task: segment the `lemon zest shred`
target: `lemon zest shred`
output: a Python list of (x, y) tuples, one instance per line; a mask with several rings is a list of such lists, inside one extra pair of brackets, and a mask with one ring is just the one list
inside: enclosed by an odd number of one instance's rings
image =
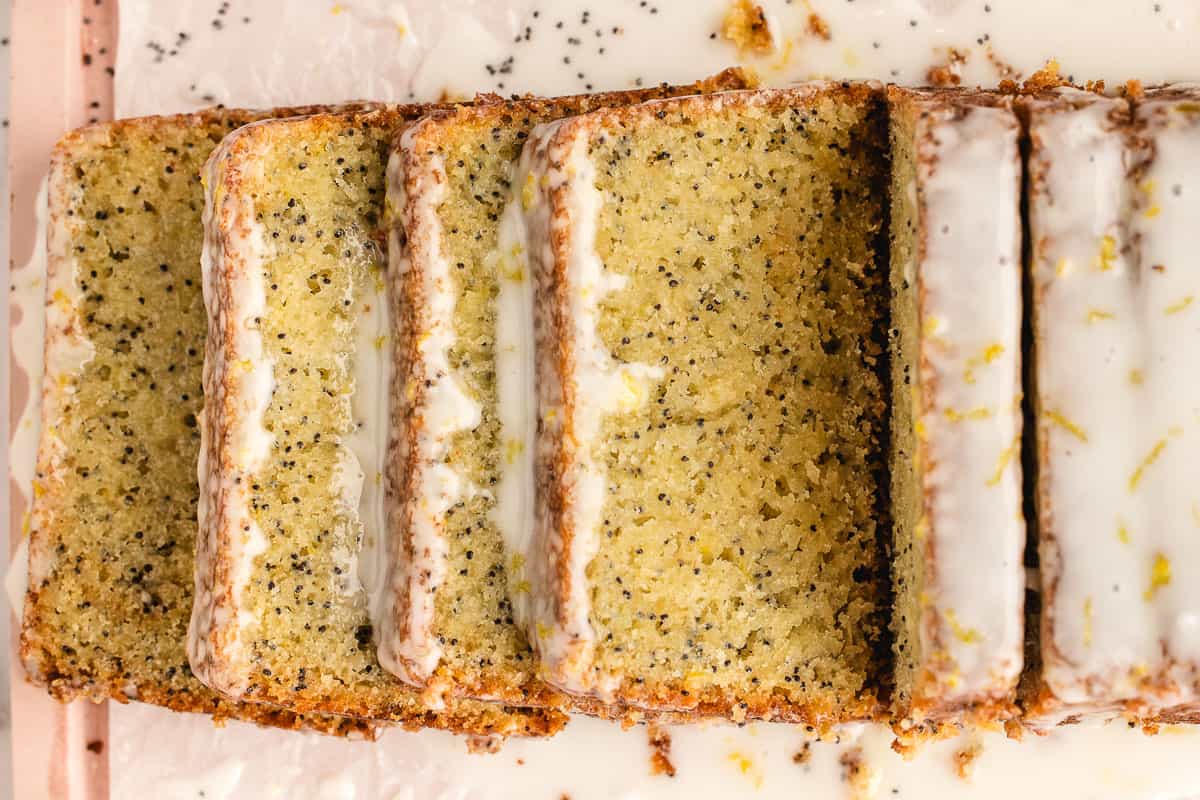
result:
[(1150, 451), (1142, 460), (1132, 474), (1129, 481), (1129, 492), (1137, 491), (1136, 490), (1142, 479), (1146, 470), (1159, 458), (1167, 445), (1167, 439), (1164, 438), (1157, 441), (1154, 446)]
[(960, 622), (955, 612), (951, 609), (946, 609), (944, 614), (955, 637), (961, 642), (967, 644), (977, 644), (983, 641), (983, 635), (976, 628), (970, 627), (964, 627)]
[(1093, 598), (1089, 596), (1085, 599), (1083, 610), (1084, 616), (1083, 643), (1085, 647), (1091, 647), (1093, 639), (1093, 623), (1094, 615)]
[(993, 487), (998, 485), (1002, 479), (1004, 472), (1012, 461), (1017, 452), (1020, 442), (1020, 438), (1018, 435), (1009, 446), (1002, 451), (998, 459), (996, 469), (994, 473), (985, 484), (989, 487)]
[(1106, 235), (1101, 238), (1100, 251), (1097, 260), (1098, 268), (1102, 271), (1109, 271), (1113, 269), (1115, 259), (1117, 254), (1116, 245), (1116, 240), (1110, 235)]
[(1165, 308), (1165, 314), (1172, 315), (1185, 310), (1192, 305), (1195, 299), (1193, 295), (1188, 295), (1179, 301)]
[(1084, 429), (1069, 419), (1063, 414), (1056, 410), (1046, 410), (1043, 415), (1048, 419), (1074, 436), (1082, 442), (1088, 443), (1088, 435)]
[(1171, 565), (1169, 560), (1161, 553), (1156, 554), (1154, 563), (1151, 571), (1150, 584), (1144, 594), (1144, 598), (1147, 602), (1152, 601), (1158, 590), (1171, 582)]

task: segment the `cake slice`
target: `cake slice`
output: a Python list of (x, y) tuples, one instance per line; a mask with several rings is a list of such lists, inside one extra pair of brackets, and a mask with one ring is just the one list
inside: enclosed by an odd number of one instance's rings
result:
[[(616, 107), (660, 97), (742, 87), (747, 80), (738, 72), (730, 71), (696, 85), (543, 100), (493, 101), (432, 115), (411, 126), (395, 143), (388, 194), (396, 237), (390, 256), (404, 338), (398, 349), (393, 432), (395, 457), (389, 483), (394, 568), (378, 630), (379, 654), (384, 666), (411, 684), (428, 687), (430, 696), (458, 694), (526, 705), (559, 705), (569, 701), (540, 680), (530, 648), (512, 617), (509, 589), (520, 590), (520, 577), (510, 585), (513, 549), (505, 544), (526, 535), (532, 512), (532, 363), (518, 346), (522, 337), (532, 340), (531, 286), (519, 252), (520, 201), (509, 203), (513, 170), (531, 128), (540, 123), (604, 107)], [(573, 698), (572, 707), (602, 714), (603, 705)]]
[(417, 692), (381, 670), (373, 647), (370, 609), (381, 591), (382, 476), (386, 441), (391, 332), (384, 276), (384, 175), (389, 143), (399, 128), (430, 109), (400, 106), (349, 114), (324, 114), (247, 126), (226, 138), (208, 162), (203, 278), (210, 333), (205, 359), (196, 601), (188, 640), (190, 663), (201, 680), (223, 694), (303, 711), (328, 712), (485, 734), (548, 734), (560, 728), (566, 717), (553, 712), (521, 711), (482, 702), (456, 701), (427, 706)]
[(1021, 161), (1018, 145), (1020, 127), (1009, 98), (982, 92), (890, 89), (892, 360), (892, 466), (895, 688), (893, 702), (904, 729), (940, 721), (997, 720), (1012, 716), (1015, 687), (1022, 667), (1024, 576), (1024, 531), (1020, 461), (1021, 417)]
[(55, 147), (50, 165), (46, 341), (41, 428), (31, 516), (29, 583), (22, 615), (21, 657), (29, 677), (59, 699), (131, 700), (287, 728), (310, 728), (332, 733), (371, 734), (371, 725), (335, 717), (307, 716), (222, 699), (193, 678), (183, 644), (192, 602), (201, 383), (205, 323), (200, 288), (201, 211), (204, 199), (197, 172), (224, 134), (255, 119), (304, 113), (314, 108), (255, 112), (220, 109), (188, 115), (127, 120), (89, 126), (67, 134)]
[(1024, 101), (1031, 142), (1029, 165), (1038, 460), (1037, 489), (1041, 589), (1040, 670), (1025, 697), (1030, 723), (1043, 726), (1091, 714), (1120, 715), (1144, 722), (1180, 720), (1196, 714), (1200, 687), (1200, 495), (1195, 478), (1200, 439), (1200, 390), (1194, 376), (1200, 349), (1200, 272), (1194, 260), (1200, 239), (1196, 224), (1196, 196), (1200, 191), (1200, 92), (1167, 88), (1132, 102), (1067, 89)]
[(648, 708), (802, 722), (818, 727), (877, 714), (886, 677), (888, 586), (886, 551), (886, 308), (882, 198), (886, 196), (886, 135), (882, 91), (872, 84), (815, 83), (788, 90), (747, 91), (662, 101), (581, 116), (537, 128), (524, 149), (516, 186), (523, 200), (529, 262), (536, 282), (535, 325), (538, 370), (535, 528), (520, 552), (525, 591), (514, 592), (514, 609), (551, 683), (571, 693)]

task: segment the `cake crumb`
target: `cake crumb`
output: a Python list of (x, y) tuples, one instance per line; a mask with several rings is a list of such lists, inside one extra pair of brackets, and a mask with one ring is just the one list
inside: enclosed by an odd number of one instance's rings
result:
[(792, 762), (798, 765), (805, 765), (810, 762), (812, 755), (811, 742), (805, 742), (801, 748), (792, 756)]
[(809, 34), (825, 41), (830, 41), (832, 37), (830, 28), (828, 24), (822, 17), (815, 13), (808, 14), (806, 30)]
[(849, 800), (870, 800), (876, 796), (880, 783), (880, 776), (876, 770), (866, 763), (862, 748), (857, 746), (847, 749), (840, 757), (839, 762), (842, 767), (842, 779), (847, 787)]
[(962, 69), (970, 56), (967, 52), (952, 47), (947, 49), (946, 58), (942, 63), (932, 65), (927, 71), (926, 79), (931, 85), (944, 88), (958, 86), (962, 84)]
[(955, 773), (964, 781), (969, 781), (973, 774), (976, 760), (983, 753), (983, 744), (979, 741), (973, 741), (954, 751), (953, 757)]
[(736, 45), (740, 53), (752, 53), (758, 55), (767, 55), (775, 51), (775, 40), (769, 28), (763, 8), (746, 0), (734, 0), (723, 19), (720, 32), (722, 37)]
[[(504, 737), (496, 735), (471, 735), (466, 737), (466, 744), (468, 752), (472, 754), (493, 754), (499, 752), (504, 742)], [(522, 763), (519, 759), (517, 763)]]
[(676, 769), (670, 759), (671, 737), (666, 731), (658, 726), (653, 725), (648, 727), (648, 740), (652, 751), (651, 756), (651, 775), (665, 775), (673, 778), (676, 774)]

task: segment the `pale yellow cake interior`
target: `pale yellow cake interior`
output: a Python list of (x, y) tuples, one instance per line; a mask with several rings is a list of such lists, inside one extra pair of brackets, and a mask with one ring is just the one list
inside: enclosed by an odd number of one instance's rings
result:
[(609, 416), (592, 453), (606, 467), (609, 490), (603, 509), (598, 554), (587, 567), (598, 672), (622, 674), (634, 692), (702, 698), (735, 697), (845, 715), (861, 714), (879, 691), (879, 648), (886, 648), (887, 568), (880, 543), (884, 503), (886, 299), (882, 266), (875, 262), (883, 214), (883, 122), (875, 99), (845, 97), (836, 89), (788, 108), (738, 108), (692, 116), (673, 109), (592, 138), (590, 151), (602, 200), (595, 246), (608, 270), (628, 277), (628, 285), (602, 301), (599, 332), (614, 361), (656, 365), (666, 373), (640, 411)]

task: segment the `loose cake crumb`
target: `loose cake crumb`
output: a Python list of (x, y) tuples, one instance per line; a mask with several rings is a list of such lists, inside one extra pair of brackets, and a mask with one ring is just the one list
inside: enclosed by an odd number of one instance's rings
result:
[(848, 799), (853, 800), (868, 800), (876, 795), (880, 782), (880, 774), (867, 763), (861, 747), (853, 747), (843, 752), (839, 760), (842, 767), (842, 779), (848, 789)]
[(665, 775), (669, 777), (675, 777), (676, 769), (670, 759), (671, 737), (664, 729), (653, 725), (648, 727), (648, 740), (652, 751), (651, 756), (651, 775)]
[(775, 41), (769, 28), (763, 8), (746, 0), (734, 0), (723, 19), (720, 32), (722, 37), (736, 44), (740, 54), (749, 53), (766, 56), (775, 50)]
[(807, 19), (807, 32), (811, 35), (826, 41), (830, 41), (832, 37), (829, 25), (822, 17), (815, 13), (810, 13)]
[(500, 751), (504, 742), (504, 737), (495, 735), (486, 736), (482, 735), (471, 735), (466, 737), (466, 744), (468, 752), (472, 754), (494, 754)]
[(975, 740), (956, 750), (953, 756), (955, 773), (964, 781), (969, 781), (973, 773), (976, 761), (983, 751), (983, 746), (980, 741)]
[(942, 63), (931, 65), (926, 74), (926, 79), (930, 84), (940, 87), (950, 87), (962, 85), (962, 69), (969, 57), (968, 52), (951, 47), (947, 49), (946, 59)]

